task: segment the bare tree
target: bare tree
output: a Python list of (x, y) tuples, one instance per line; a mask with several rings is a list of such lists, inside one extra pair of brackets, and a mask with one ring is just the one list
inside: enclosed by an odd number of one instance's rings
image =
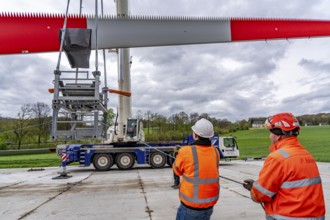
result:
[(180, 113), (173, 114), (173, 115), (169, 117), (169, 124), (172, 124), (174, 129), (172, 130), (177, 130), (182, 131), (186, 130), (186, 126), (187, 128), (189, 124), (189, 116), (184, 112), (178, 112)]
[(40, 145), (42, 136), (47, 137), (48, 137), (49, 129), (49, 119), (48, 117), (50, 113), (51, 109), (49, 105), (44, 103), (37, 102), (30, 107), (30, 111), (33, 118), (36, 120), (37, 124), (38, 146), (39, 145)]
[(14, 127), (13, 125), (14, 130), (13, 131), (16, 136), (18, 147), (19, 150), (21, 147), (22, 141), (24, 137), (28, 134), (28, 130), (26, 128), (29, 124), (29, 119), (30, 105), (26, 104), (22, 106), (21, 107), (20, 112), (17, 114), (18, 118), (14, 123)]
[(191, 126), (195, 124), (198, 120), (199, 118), (199, 114), (197, 112), (193, 112), (195, 113), (192, 113), (189, 115), (190, 125)]

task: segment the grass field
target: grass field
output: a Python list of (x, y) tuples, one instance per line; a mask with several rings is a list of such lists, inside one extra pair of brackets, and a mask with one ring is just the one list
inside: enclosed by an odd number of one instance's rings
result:
[[(300, 135), (298, 136), (301, 143), (313, 156), (317, 161), (324, 162), (330, 162), (330, 126), (312, 126), (308, 127), (301, 127)], [(240, 154), (242, 158), (247, 157), (253, 157), (268, 156), (269, 152), (268, 148), (270, 144), (269, 135), (269, 131), (265, 129), (252, 129), (248, 131), (240, 131), (232, 134), (237, 137), (237, 141), (239, 146)]]
[[(299, 139), (302, 144), (314, 157), (317, 161), (326, 162), (330, 162), (330, 126), (312, 126), (308, 127), (302, 127), (300, 132)], [(246, 131), (241, 131), (231, 134), (237, 137), (241, 158), (252, 157), (260, 157), (267, 156), (269, 153), (268, 148), (270, 144), (269, 137), (269, 131), (265, 129), (253, 129)], [(8, 156), (0, 156), (0, 168), (26, 168), (39, 167), (60, 166), (62, 160), (54, 153), (49, 153), (45, 154), (26, 155)]]
[(49, 153), (45, 154), (41, 154), (23, 155), (3, 156), (0, 156), (0, 168), (19, 168), (46, 167), (55, 166), (53, 167), (60, 166), (61, 164), (61, 158), (54, 153)]

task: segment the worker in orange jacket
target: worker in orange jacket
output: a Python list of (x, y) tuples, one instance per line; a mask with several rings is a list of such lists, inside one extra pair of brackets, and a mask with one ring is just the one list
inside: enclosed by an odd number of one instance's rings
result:
[(284, 220), (294, 219), (305, 220), (321, 220), (325, 219), (325, 205), (321, 179), (316, 162), (309, 152), (300, 144), (297, 137), (300, 130), (299, 121), (290, 113), (280, 113), (266, 119), (266, 125), (270, 132), (270, 140), (272, 145), (269, 148), (271, 152), (267, 157), (256, 181), (250, 179), (244, 180), (243, 186), (247, 189), (251, 191), (251, 197), (253, 201), (260, 203), (264, 203), (264, 207), (267, 220), (277, 219)]
[(214, 136), (214, 131), (212, 123), (203, 118), (196, 122), (194, 126), (192, 126), (194, 141), (193, 145), (181, 147), (175, 160), (172, 167), (175, 174), (182, 177), (182, 178), (179, 188), (179, 198), (181, 202), (177, 212), (176, 220), (209, 220), (213, 212), (213, 206), (217, 203), (219, 196), (219, 165), (220, 155), (217, 149), (213, 146), (212, 146), (210, 138)]

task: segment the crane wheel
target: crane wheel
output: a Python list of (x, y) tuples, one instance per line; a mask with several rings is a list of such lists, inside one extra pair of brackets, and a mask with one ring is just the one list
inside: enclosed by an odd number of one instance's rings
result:
[(131, 169), (134, 165), (135, 159), (134, 161), (134, 156), (132, 154), (128, 153), (121, 153), (117, 155), (116, 160), (116, 164), (118, 168), (124, 170)]
[(150, 160), (149, 162), (152, 168), (160, 168), (164, 167), (167, 162), (166, 157), (167, 156), (160, 152), (153, 152), (150, 156)]
[(111, 154), (96, 154), (94, 158), (93, 159), (93, 164), (96, 170), (101, 171), (106, 171), (110, 169), (113, 165), (114, 164), (114, 160)]

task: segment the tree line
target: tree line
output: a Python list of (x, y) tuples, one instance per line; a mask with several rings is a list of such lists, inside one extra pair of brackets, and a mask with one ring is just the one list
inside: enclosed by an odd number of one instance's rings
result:
[[(264, 117), (250, 118), (247, 120), (243, 120), (232, 122), (226, 119), (218, 119), (209, 115), (208, 113), (192, 113), (188, 114), (184, 112), (175, 113), (168, 117), (160, 114), (149, 111), (145, 112), (138, 111), (136, 117), (143, 122), (146, 141), (180, 141), (191, 132), (191, 127), (195, 122), (201, 118), (205, 118), (212, 122), (214, 126), (215, 133), (222, 134), (232, 133), (241, 130), (247, 130), (251, 128), (253, 124), (257, 122), (262, 123), (268, 118)], [(51, 120), (51, 107), (47, 104), (38, 102), (33, 104), (25, 104), (21, 106), (16, 118), (5, 118), (0, 116), (0, 149), (21, 149), (21, 145), (31, 145), (31, 148), (46, 146), (45, 143), (54, 143), (50, 138)], [(303, 115), (297, 117), (301, 125), (330, 125), (330, 113), (322, 113), (313, 115)], [(108, 120), (111, 127), (115, 122), (116, 116), (112, 109), (109, 109)]]
[(39, 146), (42, 143), (46, 143), (49, 139), (50, 134), (49, 123), (51, 119), (49, 115), (50, 115), (51, 109), (49, 105), (44, 103), (38, 102), (34, 104), (25, 104), (21, 106), (20, 110), (17, 114), (17, 118), (4, 118), (0, 117), (0, 149), (4, 149), (7, 148), (7, 145), (16, 145), (19, 150), (22, 144), (35, 144)]
[(205, 118), (209, 120), (214, 126), (215, 133), (221, 134), (226, 133), (234, 132), (238, 130), (245, 130), (249, 129), (250, 125), (248, 121), (244, 120), (238, 121), (234, 123), (226, 119), (218, 119), (209, 115), (208, 113), (192, 113), (188, 114), (183, 112), (176, 113), (168, 117), (164, 116), (160, 114), (147, 111), (146, 113), (138, 112), (136, 117), (143, 122), (146, 140), (151, 141), (164, 141), (181, 140), (188, 135), (191, 131), (191, 127), (201, 118)]

